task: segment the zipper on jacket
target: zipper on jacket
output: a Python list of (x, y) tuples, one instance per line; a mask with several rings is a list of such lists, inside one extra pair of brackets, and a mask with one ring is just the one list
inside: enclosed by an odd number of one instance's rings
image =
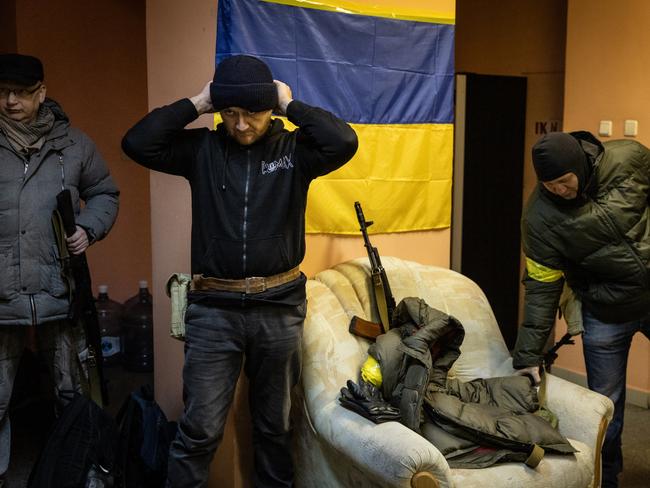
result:
[(37, 317), (35, 305), (34, 296), (35, 295), (31, 294), (29, 296), (30, 303), (30, 307), (32, 318), (32, 325), (35, 326), (37, 325)]
[(246, 149), (247, 159), (247, 167), (245, 187), (244, 196), (244, 213), (242, 227), (242, 236), (243, 242), (242, 247), (243, 257), (242, 255), (243, 276), (246, 277), (247, 263), (247, 227), (248, 205), (248, 198), (249, 194), (251, 165), (250, 156), (250, 149)]
[(61, 191), (65, 190), (65, 171), (63, 161), (63, 156), (62, 152), (58, 152), (58, 163), (60, 168), (61, 174)]

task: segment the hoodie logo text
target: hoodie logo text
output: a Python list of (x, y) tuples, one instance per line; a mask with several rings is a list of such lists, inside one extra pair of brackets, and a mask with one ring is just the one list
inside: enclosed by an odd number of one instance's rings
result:
[(284, 169), (285, 170), (291, 169), (294, 166), (289, 155), (286, 155), (275, 161), (267, 162), (262, 160), (262, 175), (270, 174), (276, 171)]

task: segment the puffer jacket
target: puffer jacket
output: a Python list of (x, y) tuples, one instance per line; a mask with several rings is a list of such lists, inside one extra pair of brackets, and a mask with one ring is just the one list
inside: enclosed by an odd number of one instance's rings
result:
[(617, 140), (602, 144), (588, 132), (571, 133), (579, 140), (591, 166), (592, 175), (582, 205), (573, 205), (555, 199), (539, 185), (531, 196), (524, 210), (522, 221), (523, 248), (526, 258), (524, 317), (514, 352), (513, 363), (516, 368), (539, 365), (550, 330), (554, 323), (559, 300), (565, 280), (581, 301), (584, 308), (602, 321), (615, 323), (638, 319), (650, 311), (650, 209), (648, 203), (650, 192), (650, 150), (633, 140)]
[(576, 451), (568, 441), (539, 412), (540, 406), (536, 391), (529, 378), (522, 376), (480, 379), (464, 382), (448, 377), (449, 371), (459, 356), (465, 330), (455, 318), (428, 306), (421, 298), (405, 298), (398, 306), (394, 316), (393, 327), (369, 347), (369, 353), (379, 364), (382, 379), (381, 388), (383, 397), (392, 404), (399, 407), (403, 423), (420, 434), (435, 445), (447, 459), (450, 467), (479, 468), (505, 461), (527, 462), (532, 451), (537, 446), (549, 452), (568, 454)]
[[(0, 268), (4, 275), (0, 283), (0, 325), (37, 325), (67, 317), (69, 310), (68, 290), (62, 278), (58, 251), (51, 218), (56, 205), (56, 197), (63, 187), (71, 191), (77, 224), (86, 229), (91, 242), (102, 239), (109, 231), (117, 216), (119, 192), (93, 142), (82, 132), (70, 126), (68, 118), (57, 103), (47, 98), (44, 103), (55, 114), (55, 123), (42, 148), (27, 159), (16, 152), (0, 130)], [(80, 200), (86, 202), (82, 209)]]

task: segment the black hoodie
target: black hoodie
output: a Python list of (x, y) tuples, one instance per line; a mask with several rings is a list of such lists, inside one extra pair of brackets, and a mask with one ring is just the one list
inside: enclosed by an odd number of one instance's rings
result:
[(222, 123), (213, 131), (206, 129), (183, 129), (199, 116), (193, 104), (186, 98), (175, 103), (154, 110), (128, 131), (122, 142), (123, 151), (137, 162), (148, 168), (188, 178), (192, 192), (192, 217), (191, 266), (193, 274), (232, 279), (254, 276), (269, 276), (286, 271), (300, 264), (305, 255), (304, 218), (308, 189), (311, 181), (340, 167), (352, 158), (358, 146), (356, 134), (350, 126), (327, 111), (293, 100), (287, 108), (287, 117), (299, 130), (288, 132), (280, 119), (273, 119), (265, 136), (251, 146), (242, 146), (228, 136)]

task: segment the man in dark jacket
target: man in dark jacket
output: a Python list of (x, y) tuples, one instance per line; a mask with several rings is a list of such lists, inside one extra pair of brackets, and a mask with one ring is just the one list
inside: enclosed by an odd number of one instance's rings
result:
[[(70, 302), (67, 287), (62, 277), (61, 263), (51, 216), (57, 204), (56, 196), (64, 188), (71, 191), (77, 224), (76, 232), (66, 238), (68, 251), (73, 254), (82, 254), (89, 245), (105, 236), (113, 224), (117, 214), (119, 193), (103, 160), (96, 150), (94, 143), (84, 134), (71, 126), (67, 117), (58, 104), (47, 97), (42, 64), (37, 58), (16, 54), (1, 54), (0, 59), (0, 269), (2, 276), (0, 283), (0, 480), (8, 468), (10, 445), (10, 430), (7, 412), (18, 364), (29, 338), (35, 336), (37, 348), (47, 357), (54, 372), (57, 397), (61, 405), (65, 404), (74, 392), (81, 392), (80, 359), (84, 357), (85, 343), (80, 327), (71, 327), (69, 322)], [(80, 199), (86, 202), (82, 210)]]
[[(185, 410), (169, 457), (168, 484), (174, 488), (207, 486), (208, 468), (223, 434), (224, 426), (244, 357), (244, 370), (250, 382), (249, 400), (253, 425), (254, 485), (261, 487), (292, 486), (293, 474), (290, 447), (290, 390), (297, 383), (301, 366), (301, 337), (305, 310), (305, 276), (297, 269), (305, 254), (304, 217), (308, 187), (313, 179), (337, 169), (351, 159), (357, 148), (357, 137), (352, 128), (329, 112), (292, 99), (290, 87), (274, 79), (268, 66), (257, 58), (240, 55), (224, 59), (217, 67), (213, 81), (207, 84), (200, 94), (154, 110), (128, 132), (123, 141), (123, 149), (135, 161), (151, 169), (185, 177), (190, 182), (192, 198), (191, 270), (194, 275), (186, 313), (186, 345), (183, 375)], [(219, 112), (223, 121), (216, 130), (183, 128), (204, 113)], [(282, 121), (271, 117), (273, 110), (286, 117), (299, 128), (291, 133), (283, 128)]]
[(583, 345), (589, 388), (610, 397), (615, 406), (614, 417), (608, 428), (603, 448), (603, 487), (617, 486), (617, 477), (622, 468), (621, 436), (624, 414), (627, 358), (633, 336), (639, 331), (650, 338), (650, 150), (633, 140), (617, 140), (603, 144), (588, 132), (567, 133), (551, 133), (541, 138), (533, 148), (533, 163), (540, 183), (531, 195), (522, 218), (523, 247), (526, 258), (524, 321), (519, 331), (513, 359), (513, 366), (538, 378), (537, 372), (549, 334), (554, 323), (559, 300), (565, 281), (581, 301), (584, 332)]

